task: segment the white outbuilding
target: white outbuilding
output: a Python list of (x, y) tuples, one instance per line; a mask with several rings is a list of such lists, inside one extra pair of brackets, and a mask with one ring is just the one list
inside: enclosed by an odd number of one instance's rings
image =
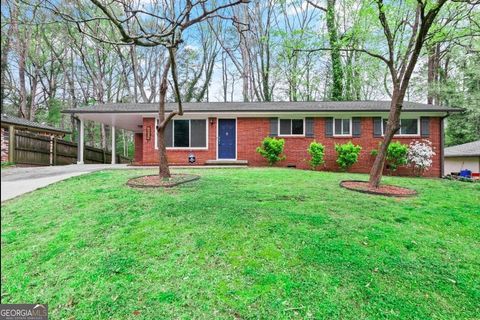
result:
[(459, 172), (462, 170), (468, 169), (474, 173), (480, 173), (480, 140), (472, 142), (468, 143), (445, 148), (444, 153), (444, 170), (445, 174), (449, 174), (453, 172)]

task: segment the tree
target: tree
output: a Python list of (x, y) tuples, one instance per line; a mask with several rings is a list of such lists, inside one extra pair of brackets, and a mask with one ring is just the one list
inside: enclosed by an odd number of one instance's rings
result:
[[(384, 61), (389, 70), (393, 88), (392, 92), (390, 109), (386, 128), (383, 140), (370, 172), (369, 185), (376, 188), (380, 183), (389, 145), (394, 135), (399, 129), (399, 122), (404, 100), (412, 75), (425, 42), (429, 35), (429, 31), (441, 9), (445, 6), (448, 0), (428, 1), (419, 1), (412, 7), (408, 3), (396, 5), (392, 4), (386, 4), (381, 0), (376, 0), (377, 14), (386, 41), (387, 57), (365, 49), (361, 50)], [(412, 27), (407, 31), (407, 25)]]
[[(183, 110), (177, 72), (177, 62), (176, 53), (183, 40), (182, 34), (190, 27), (203, 21), (217, 17), (225, 19), (222, 15), (223, 10), (249, 1), (245, 0), (229, 1), (224, 4), (208, 6), (205, 1), (193, 2), (191, 0), (177, 1), (154, 2), (147, 8), (139, 3), (133, 3), (116, 1), (105, 4), (98, 0), (90, 0), (103, 13), (98, 16), (94, 10), (89, 10), (78, 3), (70, 10), (62, 10), (50, 1), (50, 8), (57, 14), (67, 21), (76, 25), (79, 32), (89, 36), (93, 40), (114, 45), (134, 45), (142, 47), (155, 47), (160, 46), (166, 48), (169, 57), (164, 64), (159, 89), (159, 105), (157, 130), (159, 157), (159, 178), (170, 178), (170, 174), (164, 137), (164, 131), (169, 121), (176, 115), (183, 115)], [(177, 103), (177, 110), (171, 111), (167, 116), (165, 108), (169, 71), (172, 77), (174, 93)], [(104, 37), (108, 33), (103, 30), (99, 32), (91, 32), (102, 27), (98, 21), (107, 23), (106, 29), (113, 28), (117, 31), (114, 38)], [(233, 18), (229, 18), (236, 23), (240, 23)]]
[[(339, 49), (331, 43), (329, 48), (319, 48), (307, 51), (317, 51), (328, 50), (334, 52), (338, 50), (348, 52), (352, 51), (364, 53), (385, 63), (391, 79), (391, 101), (387, 124), (382, 142), (370, 172), (370, 177), (369, 181), (370, 187), (378, 188), (380, 183), (389, 145), (395, 133), (399, 130), (400, 116), (407, 91), (412, 76), (425, 43), (432, 35), (429, 31), (434, 24), (439, 13), (449, 0), (443, 0), (433, 1), (429, 0), (421, 1), (390, 2), (386, 3), (382, 0), (376, 0), (372, 2), (366, 0), (362, 5), (360, 12), (360, 18), (344, 37), (362, 41), (363, 47), (345, 48)], [(452, 0), (449, 4), (454, 8), (470, 1)], [(369, 41), (373, 43), (369, 47)]]
[(338, 33), (338, 25), (336, 21), (336, 8), (335, 10), (336, 0), (326, 0), (326, 8), (309, 0), (307, 1), (316, 8), (325, 12), (330, 47), (332, 78), (333, 83), (330, 97), (334, 101), (339, 101), (343, 100), (344, 86), (343, 88), (344, 75), (341, 57), (341, 45)]

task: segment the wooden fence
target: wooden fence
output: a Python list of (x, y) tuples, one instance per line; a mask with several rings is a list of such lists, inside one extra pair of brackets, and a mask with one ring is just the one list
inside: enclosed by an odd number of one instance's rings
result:
[[(48, 136), (31, 134), (26, 132), (15, 131), (15, 163), (19, 164), (40, 165), (62, 165), (73, 164), (77, 162), (77, 153), (78, 147), (76, 143), (63, 140)], [(88, 146), (84, 146), (84, 163), (90, 164), (111, 163), (111, 152), (107, 152), (101, 149)], [(131, 159), (117, 154), (116, 163), (129, 163)]]

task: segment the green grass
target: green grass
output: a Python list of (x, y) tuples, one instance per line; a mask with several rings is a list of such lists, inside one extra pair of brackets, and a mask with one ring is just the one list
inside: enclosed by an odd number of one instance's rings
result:
[(430, 179), (384, 178), (385, 182), (416, 189), (420, 194), (417, 198), (398, 199), (356, 193), (339, 187), (339, 181), (346, 178), (367, 179), (365, 175), (340, 174), (283, 169), (211, 169), (192, 171), (202, 176), (200, 180), (171, 189), (147, 190), (131, 189), (124, 185), (128, 178), (147, 172), (133, 171), (104, 171), (70, 179), (2, 204), (2, 261), (2, 303), (48, 303), (51, 319), (193, 319), (288, 319), (292, 318), (343, 319), (478, 319), (480, 312), (480, 185)]
[(4, 169), (14, 166), (16, 164), (13, 162), (1, 162), (1, 168)]

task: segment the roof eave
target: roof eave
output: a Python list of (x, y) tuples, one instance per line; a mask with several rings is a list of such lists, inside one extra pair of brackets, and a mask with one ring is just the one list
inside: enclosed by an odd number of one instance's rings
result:
[[(349, 109), (337, 110), (333, 109), (323, 110), (296, 110), (292, 109), (272, 110), (253, 110), (247, 109), (249, 110), (184, 110), (184, 113), (246, 113), (248, 112), (253, 113), (276, 112), (280, 113), (291, 112), (319, 113), (344, 112), (363, 112), (372, 113), (385, 112), (389, 112), (389, 110), (381, 109), (372, 109), (368, 110), (356, 109)], [(93, 113), (121, 113), (126, 114), (130, 113), (134, 114), (143, 113), (156, 113), (158, 110), (141, 110), (143, 109), (135, 110), (82, 110), (71, 109), (67, 110), (63, 110), (62, 113), (70, 114)], [(460, 113), (464, 111), (464, 109), (457, 108), (453, 109), (414, 109), (402, 110), (402, 112), (437, 112), (456, 113)], [(166, 112), (171, 112), (171, 110), (166, 110)]]
[(52, 133), (65, 135), (66, 134), (70, 134), (71, 132), (72, 131), (68, 131), (59, 129), (52, 129), (36, 127), (32, 126), (28, 126), (23, 124), (19, 124), (14, 122), (6, 121), (2, 121), (2, 127), (4, 123), (5, 124), (14, 126), (18, 128), (29, 129), (32, 131), (41, 132), (47, 132)]

